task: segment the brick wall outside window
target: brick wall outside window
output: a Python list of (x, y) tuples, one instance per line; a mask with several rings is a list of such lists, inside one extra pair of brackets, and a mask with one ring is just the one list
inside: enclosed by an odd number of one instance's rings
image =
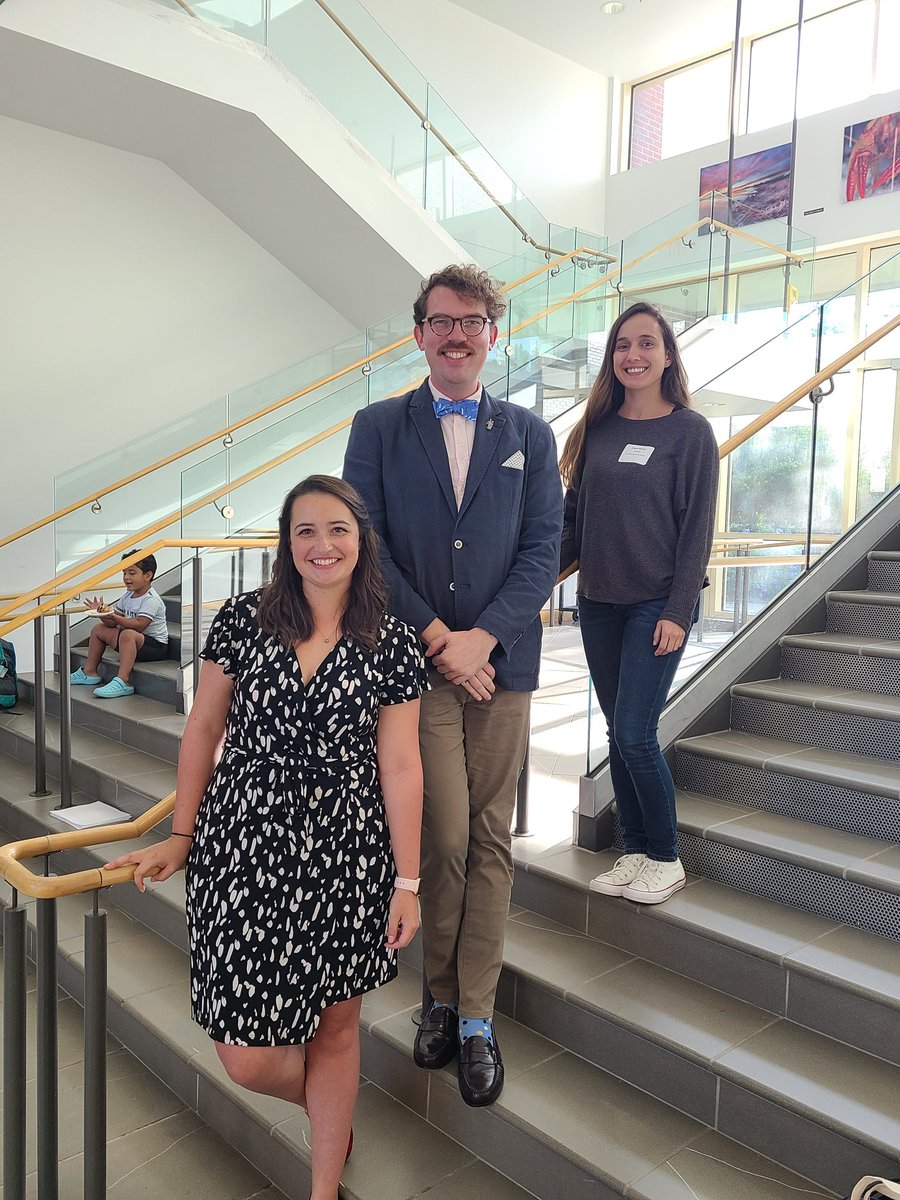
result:
[(633, 88), (632, 95), (632, 115), (629, 166), (634, 167), (658, 161), (662, 156), (662, 142), (665, 81), (663, 79)]

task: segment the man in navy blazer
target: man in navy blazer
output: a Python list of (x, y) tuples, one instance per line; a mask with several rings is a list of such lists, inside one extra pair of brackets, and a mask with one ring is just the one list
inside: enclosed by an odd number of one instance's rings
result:
[(414, 307), (414, 336), (428, 363), (431, 375), (417, 390), (361, 409), (353, 422), (342, 474), (362, 494), (381, 540), (383, 564), (391, 592), (391, 611), (421, 635), (431, 667), (432, 689), (422, 697), (420, 737), (425, 783), (422, 849), (423, 950), (427, 980), (434, 1002), (416, 1037), (414, 1059), (422, 1068), (440, 1069), (459, 1053), (458, 1076), (462, 1098), (473, 1107), (493, 1103), (503, 1087), (503, 1064), (492, 1020), (512, 878), (510, 826), (527, 741), (530, 695), (537, 685), (541, 640), (540, 612), (556, 580), (563, 496), (550, 426), (529, 410), (489, 396), (479, 378), (506, 305), (498, 284), (476, 266), (449, 266), (425, 281)]

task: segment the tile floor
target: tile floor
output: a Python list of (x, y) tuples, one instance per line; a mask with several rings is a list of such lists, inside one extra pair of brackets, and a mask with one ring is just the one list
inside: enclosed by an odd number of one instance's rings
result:
[[(606, 753), (605, 723), (594, 699), (592, 713), (588, 719), (588, 673), (578, 627), (566, 615), (564, 624), (545, 627), (544, 634), (540, 686), (532, 700), (531, 763), (529, 798), (529, 826), (534, 844), (550, 846), (572, 838), (572, 813), (578, 802), (578, 781), (586, 768), (589, 735), (592, 747), (592, 763), (598, 762)], [(731, 634), (706, 632), (702, 644), (691, 636), (675, 680), (675, 687), (679, 686), (702, 665), (730, 638)]]

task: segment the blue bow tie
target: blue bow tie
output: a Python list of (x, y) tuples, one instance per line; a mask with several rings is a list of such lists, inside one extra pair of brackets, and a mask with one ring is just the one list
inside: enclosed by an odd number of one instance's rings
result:
[(454, 402), (444, 398), (432, 400), (435, 415), (438, 419), (449, 414), (460, 415), (473, 422), (477, 420), (478, 402), (475, 398)]

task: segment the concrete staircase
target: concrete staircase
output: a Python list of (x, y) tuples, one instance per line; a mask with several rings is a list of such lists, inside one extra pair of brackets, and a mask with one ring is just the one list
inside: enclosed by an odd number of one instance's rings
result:
[[(490, 1111), (469, 1110), (459, 1099), (453, 1069), (429, 1074), (414, 1068), (410, 1051), (422, 983), (417, 947), (404, 954), (397, 981), (366, 998), (363, 1010), (363, 1086), (357, 1120), (357, 1147), (344, 1175), (345, 1194), (360, 1200), (467, 1200), (481, 1197), (598, 1200), (795, 1200), (798, 1195), (843, 1196), (863, 1173), (900, 1176), (900, 710), (900, 553), (880, 552), (869, 557), (869, 591), (829, 594), (827, 632), (788, 635), (782, 642), (782, 677), (732, 688), (732, 730), (683, 739), (676, 745), (681, 851), (690, 872), (688, 886), (665, 905), (648, 909), (588, 892), (588, 880), (616, 858), (563, 845), (544, 850), (517, 842), (518, 866), (498, 1003), (498, 1028), (509, 1075), (504, 1094)], [(110, 892), (110, 1030), (290, 1197), (306, 1197), (309, 1184), (305, 1118), (284, 1104), (245, 1093), (227, 1081), (205, 1036), (189, 1020), (183, 881), (177, 878), (142, 897), (130, 886)], [(76, 779), (79, 790), (137, 812), (171, 789), (181, 723), (173, 702), (142, 694), (105, 706), (84, 688), (74, 695)], [(21, 709), (0, 716), (0, 824), (15, 838), (58, 827), (49, 813), (56, 801), (29, 798), (33, 728), (27, 680)], [(81, 987), (81, 949), (76, 917), (87, 905), (78, 899), (63, 904), (60, 983), (77, 998)], [(107, 850), (66, 855), (66, 870), (106, 860)]]

